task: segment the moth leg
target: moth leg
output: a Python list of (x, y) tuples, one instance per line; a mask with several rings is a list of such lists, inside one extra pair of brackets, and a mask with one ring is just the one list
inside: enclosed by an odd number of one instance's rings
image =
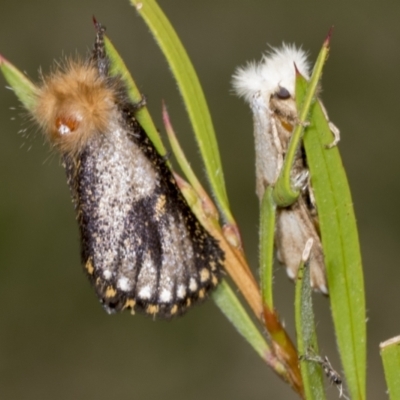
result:
[(334, 140), (329, 144), (325, 147), (329, 149), (334, 147), (339, 143), (340, 139), (340, 131), (329, 119), (326, 108), (325, 107), (321, 101), (319, 101), (321, 108), (323, 112), (324, 116), (328, 122), (328, 125), (334, 137)]
[(146, 97), (142, 92), (141, 96), (141, 100), (133, 105), (134, 107), (134, 111), (136, 112), (138, 111), (147, 105), (147, 99)]
[(162, 159), (166, 164), (171, 158), (172, 154), (173, 153), (169, 150), (168, 149), (164, 155), (162, 155)]
[(330, 121), (328, 123), (330, 130), (334, 136), (334, 138), (333, 142), (326, 146), (329, 149), (334, 147), (339, 143), (340, 139), (340, 130), (336, 127), (337, 126)]
[(297, 190), (299, 190), (303, 191), (310, 187), (310, 182), (309, 171), (307, 170), (305, 170), (301, 172), (294, 178), (293, 185)]
[(310, 122), (308, 121), (301, 122), (297, 117), (296, 120), (296, 124), (300, 125), (304, 128), (308, 128), (306, 127), (310, 126)]
[(316, 202), (314, 191), (309, 180), (307, 188), (308, 190), (309, 210), (312, 217), (318, 221), (317, 205)]

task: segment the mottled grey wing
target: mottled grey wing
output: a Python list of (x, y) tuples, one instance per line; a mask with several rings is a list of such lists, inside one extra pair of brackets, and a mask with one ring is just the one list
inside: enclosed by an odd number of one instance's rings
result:
[(180, 192), (170, 171), (134, 117), (134, 107), (120, 109), (116, 108), (115, 120), (110, 125), (107, 131), (94, 136), (84, 150), (77, 157), (64, 158), (69, 185), (72, 192), (81, 234), (82, 259), (87, 273), (103, 305), (108, 312), (115, 312), (127, 308), (165, 317), (181, 314), (193, 303), (203, 299), (220, 281), (224, 255), (217, 242), (196, 219)]

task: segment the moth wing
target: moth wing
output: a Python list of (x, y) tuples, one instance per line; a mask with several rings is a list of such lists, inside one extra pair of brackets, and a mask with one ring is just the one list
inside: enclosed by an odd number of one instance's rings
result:
[(328, 292), (325, 274), (325, 268), (323, 252), (321, 241), (313, 222), (313, 218), (309, 212), (303, 199), (301, 197), (292, 207), (279, 210), (277, 218), (276, 237), (277, 258), (285, 267), (290, 278), (295, 279), (300, 265), (303, 251), (309, 237), (313, 239), (313, 246), (311, 252), (309, 264), (310, 272), (311, 286), (315, 289), (327, 294)]
[[(250, 106), (253, 112), (253, 120), (255, 136), (256, 160), (256, 175), (257, 179), (256, 186), (256, 192), (259, 198), (261, 199), (267, 186), (273, 185), (276, 181), (283, 164), (282, 147), (281, 143), (279, 139), (276, 124), (269, 108), (269, 104), (265, 100), (263, 96), (259, 93), (254, 95), (250, 103)], [(268, 153), (268, 157), (263, 156)]]
[(165, 317), (182, 313), (193, 303), (205, 298), (208, 291), (214, 288), (219, 282), (223, 258), (223, 254), (214, 238), (200, 225), (181, 194), (165, 161), (156, 151), (143, 130), (134, 119), (129, 119), (130, 124), (119, 123), (105, 134), (96, 135), (77, 159), (66, 158), (65, 162), (69, 184), (72, 190), (81, 233), (82, 259), (86, 270), (105, 309), (109, 312), (116, 312), (127, 308)]

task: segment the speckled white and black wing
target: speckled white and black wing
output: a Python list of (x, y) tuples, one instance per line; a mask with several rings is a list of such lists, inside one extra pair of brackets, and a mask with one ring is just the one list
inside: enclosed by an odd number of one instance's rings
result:
[[(135, 118), (136, 106), (128, 102), (125, 95), (120, 95), (105, 131), (92, 136), (83, 149), (77, 154), (63, 156), (68, 180), (76, 210), (81, 236), (82, 260), (86, 271), (103, 305), (108, 312), (120, 311), (127, 308), (165, 317), (181, 314), (193, 303), (203, 299), (220, 281), (224, 255), (217, 242), (199, 223), (184, 199), (163, 157), (159, 155), (144, 131)], [(109, 85), (119, 86), (107, 77), (108, 61), (104, 54), (102, 40), (102, 30), (99, 30), (93, 60), (97, 63), (101, 80), (106, 78)]]

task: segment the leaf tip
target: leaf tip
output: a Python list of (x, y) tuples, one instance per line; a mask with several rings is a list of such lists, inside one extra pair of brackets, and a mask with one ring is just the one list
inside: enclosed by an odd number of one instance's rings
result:
[(169, 132), (172, 128), (169, 115), (165, 101), (162, 98), (162, 114), (163, 122), (167, 132)]
[(294, 64), (295, 72), (296, 77), (302, 76), (301, 75), (301, 74), (298, 68), (297, 67), (296, 63), (292, 63)]
[(4, 65), (9, 65), (11, 64), (1, 53), (0, 56), (0, 67), (2, 67)]
[(333, 35), (333, 32), (334, 26), (332, 25), (329, 30), (326, 38), (324, 42), (323, 46), (329, 48), (332, 35)]

